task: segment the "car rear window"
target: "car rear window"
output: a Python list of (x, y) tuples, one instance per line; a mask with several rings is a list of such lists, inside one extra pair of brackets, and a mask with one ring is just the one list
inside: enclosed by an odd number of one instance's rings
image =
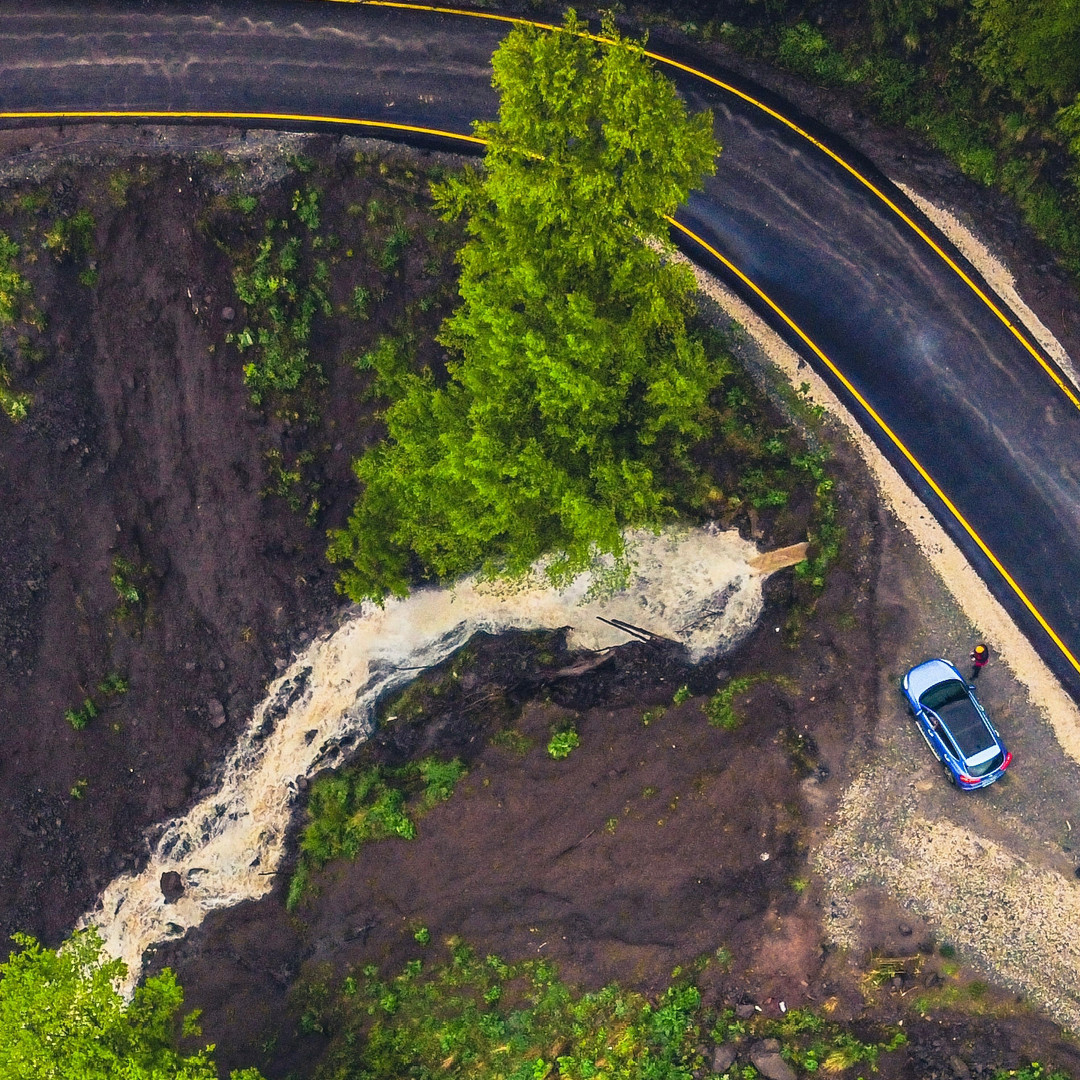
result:
[(1004, 759), (1004, 755), (999, 751), (998, 753), (987, 760), (987, 761), (977, 765), (969, 765), (965, 766), (967, 773), (976, 778), (985, 776), (1000, 767)]

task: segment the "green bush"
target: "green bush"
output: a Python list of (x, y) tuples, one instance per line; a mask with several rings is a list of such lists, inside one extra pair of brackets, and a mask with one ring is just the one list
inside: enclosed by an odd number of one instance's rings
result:
[(97, 716), (99, 711), (92, 699), (87, 697), (79, 708), (72, 708), (65, 711), (64, 718), (74, 730), (80, 731), (86, 728), (90, 722)]
[(43, 246), (59, 259), (76, 259), (86, 256), (92, 249), (94, 232), (96, 228), (96, 222), (91, 212), (84, 208), (69, 216), (60, 216), (43, 236)]
[(844, 1029), (807, 1010), (791, 1010), (780, 1020), (737, 1021), (732, 1010), (720, 1013), (704, 1005), (701, 991), (676, 968), (672, 983), (653, 998), (612, 985), (584, 994), (561, 981), (554, 966), (540, 960), (507, 963), (497, 956), (480, 957), (461, 941), (451, 941), (444, 960), (411, 959), (398, 974), (383, 979), (372, 963), (345, 976), (339, 994), (319, 998), (310, 1019), (312, 1028), (333, 1032), (330, 1050), (317, 1072), (318, 1080), (398, 1080), (401, 1076), (468, 1078), (475, 1080), (542, 1080), (546, 1077), (580, 1080), (597, 1077), (685, 1080), (708, 1073), (706, 1040), (722, 1042), (752, 1034), (779, 1038), (783, 1057), (812, 1073), (831, 1056), (877, 1068), (878, 1058), (906, 1041), (902, 1031), (887, 1032), (880, 1042), (862, 1042)]
[(576, 730), (572, 727), (567, 727), (555, 732), (550, 739), (547, 746), (548, 753), (554, 760), (560, 760), (565, 758), (580, 745), (580, 738)]

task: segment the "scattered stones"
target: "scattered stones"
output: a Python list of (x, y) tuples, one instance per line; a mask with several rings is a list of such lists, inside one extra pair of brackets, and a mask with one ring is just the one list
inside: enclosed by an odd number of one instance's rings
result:
[(174, 903), (184, 894), (185, 888), (180, 874), (176, 871), (167, 871), (162, 874), (160, 880), (160, 887), (166, 903)]

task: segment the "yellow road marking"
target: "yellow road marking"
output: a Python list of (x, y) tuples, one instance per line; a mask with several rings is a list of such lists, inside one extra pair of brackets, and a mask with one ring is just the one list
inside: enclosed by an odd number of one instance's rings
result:
[[(701, 79), (758, 108), (809, 142), (839, 165), (880, 200), (922, 239), (970, 289), (1001, 322), (1034, 359), (1075, 407), (1080, 410), (1080, 398), (1044, 358), (1036, 348), (998, 305), (928, 233), (874, 183), (838, 154), (793, 121), (745, 92), (700, 70), (650, 50), (645, 50), (645, 55), (651, 59)], [(336, 2), (468, 16), (515, 24), (532, 25), (542, 29), (561, 31), (562, 27), (523, 18), (447, 7), (410, 3), (405, 0), (330, 0)], [(589, 33), (590, 39), (611, 44), (610, 39)]]
[[(1080, 674), (1080, 663), (982, 538), (896, 434), (835, 364), (797, 324), (758, 286), (734, 264), (697, 234), (671, 217), (667, 217), (668, 222), (708, 252), (741, 280), (803, 341), (854, 398), (878, 427), (911, 464), (984, 554), (1076, 671)], [(381, 121), (303, 114), (214, 111), (58, 110), (0, 112), (0, 119), (181, 119), (261, 120), (290, 121), (388, 129), (437, 136), (485, 146), (487, 141), (477, 137), (438, 129)], [(650, 52), (651, 57), (684, 69), (735, 93), (774, 116), (818, 146), (862, 181), (916, 230), (985, 301), (1027, 347), (1079, 408), (1080, 403), (1005, 317), (925, 233), (877, 189), (830, 150), (792, 123), (753, 99), (711, 77)], [(505, 22), (526, 23), (553, 30), (561, 28), (518, 18), (406, 3), (395, 0), (329, 0), (339, 2), (423, 10), (488, 18)]]
[(449, 138), (485, 146), (487, 141), (478, 137), (426, 127), (384, 121), (306, 114), (185, 110), (45, 110), (41, 111), (0, 111), (0, 119), (48, 119), (55, 120), (78, 119), (183, 119), (243, 121), (275, 121), (370, 127)]
[(820, 360), (860, 405), (876, 425), (909, 462), (996, 569), (1077, 672), (1080, 672), (1080, 663), (1049, 624), (1045, 618), (973, 527), (899, 437), (836, 365), (775, 301), (734, 264), (702, 238), (673, 218), (668, 216), (669, 223), (717, 259), (742, 282), (786, 324)]

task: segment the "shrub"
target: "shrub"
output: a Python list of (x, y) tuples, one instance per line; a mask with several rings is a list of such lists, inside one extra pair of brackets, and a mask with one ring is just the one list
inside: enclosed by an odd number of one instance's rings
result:
[(564, 759), (575, 749), (580, 745), (580, 738), (576, 730), (572, 727), (567, 727), (554, 733), (548, 743), (547, 750), (550, 756), (556, 760)]
[(88, 725), (98, 714), (99, 710), (91, 698), (87, 697), (79, 708), (71, 708), (65, 711), (64, 718), (74, 730), (79, 731), (85, 729)]

